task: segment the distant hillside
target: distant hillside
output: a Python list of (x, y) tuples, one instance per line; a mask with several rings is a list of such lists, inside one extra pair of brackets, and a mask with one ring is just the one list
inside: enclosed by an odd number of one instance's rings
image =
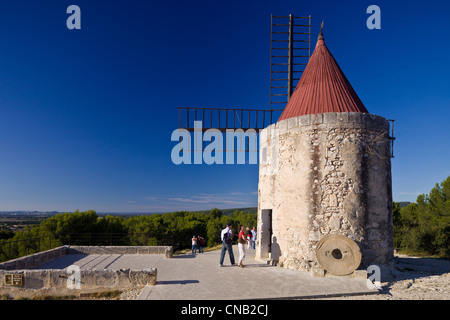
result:
[(411, 202), (398, 202), (398, 203), (401, 209), (402, 208), (403, 208), (409, 205)]
[(45, 212), (37, 211), (0, 211), (0, 216), (49, 216), (57, 214), (57, 213), (60, 213), (56, 211), (43, 211)]
[[(250, 207), (248, 208), (241, 208), (223, 209), (219, 209), (224, 215), (228, 216), (232, 216), (235, 211), (237, 210), (246, 214), (256, 214), (257, 212), (257, 207)], [(204, 210), (202, 211), (192, 211), (195, 212), (207, 214), (211, 211), (209, 210)]]

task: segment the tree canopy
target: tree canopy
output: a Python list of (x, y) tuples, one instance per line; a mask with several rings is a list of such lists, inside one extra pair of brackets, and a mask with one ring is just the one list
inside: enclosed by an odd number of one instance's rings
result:
[(417, 197), (416, 203), (411, 203), (405, 207), (401, 208), (398, 203), (394, 204), (393, 216), (394, 228), (394, 245), (397, 249), (414, 252), (444, 257), (450, 257), (450, 176), (443, 181), (432, 189), (429, 194), (422, 194)]
[(201, 236), (206, 240), (207, 246), (213, 246), (220, 243), (220, 233), (229, 221), (233, 224), (233, 229), (237, 235), (238, 226), (243, 225), (251, 227), (256, 226), (256, 214), (246, 213), (236, 210), (232, 216), (225, 216), (218, 208), (212, 208), (209, 213), (180, 211), (161, 214), (131, 216), (127, 217), (110, 215), (100, 216), (93, 210), (82, 212), (78, 211), (57, 214), (44, 220), (40, 224), (15, 233), (13, 237), (0, 236), (0, 261), (2, 261), (48, 249), (62, 244), (83, 245), (173, 245), (175, 250), (187, 248), (191, 246), (192, 235)]

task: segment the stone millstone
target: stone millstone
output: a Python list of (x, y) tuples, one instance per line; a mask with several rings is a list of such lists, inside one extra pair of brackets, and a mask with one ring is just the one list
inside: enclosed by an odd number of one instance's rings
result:
[(316, 249), (316, 255), (318, 264), (329, 273), (333, 275), (342, 276), (350, 274), (358, 268), (361, 262), (361, 253), (358, 245), (348, 237), (340, 235), (327, 235), (318, 242)]

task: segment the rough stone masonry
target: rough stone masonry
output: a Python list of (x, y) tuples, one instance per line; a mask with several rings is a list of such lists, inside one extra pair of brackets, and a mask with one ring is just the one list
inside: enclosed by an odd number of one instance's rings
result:
[(260, 139), (261, 160), (260, 165), (258, 193), (258, 229), (260, 242), (256, 252), (257, 258), (266, 259), (269, 255), (283, 267), (305, 270), (317, 265), (315, 251), (318, 241), (328, 234), (346, 235), (357, 243), (361, 251), (362, 259), (360, 269), (372, 264), (384, 265), (390, 263), (393, 258), (392, 194), (391, 185), (391, 161), (389, 131), (389, 122), (381, 116), (356, 112), (342, 112), (337, 113), (312, 114), (286, 119), (268, 127), (261, 132)]

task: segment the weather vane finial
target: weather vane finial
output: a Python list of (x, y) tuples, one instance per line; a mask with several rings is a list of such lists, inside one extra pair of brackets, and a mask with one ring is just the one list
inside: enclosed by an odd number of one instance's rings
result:
[(324, 25), (324, 21), (322, 21), (320, 30), (318, 38), (318, 40), (324, 40), (324, 39), (322, 31)]

